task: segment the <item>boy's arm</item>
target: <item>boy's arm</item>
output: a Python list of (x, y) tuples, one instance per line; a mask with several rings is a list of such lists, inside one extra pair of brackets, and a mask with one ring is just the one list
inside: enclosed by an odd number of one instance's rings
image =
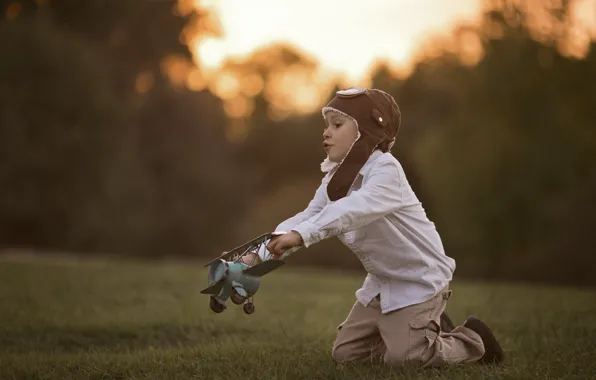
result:
[(323, 208), (320, 212), (291, 229), (301, 234), (305, 248), (324, 239), (344, 233), (364, 226), (384, 216), (401, 207), (403, 203), (401, 173), (400, 169), (397, 163), (393, 161), (388, 161), (380, 164), (359, 190), (354, 191), (347, 196)]

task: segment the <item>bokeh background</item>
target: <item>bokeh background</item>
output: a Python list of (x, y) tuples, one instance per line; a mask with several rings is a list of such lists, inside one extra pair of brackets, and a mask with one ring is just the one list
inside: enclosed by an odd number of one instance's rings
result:
[[(403, 124), (392, 152), (402, 163), (411, 184), (443, 238), (447, 253), (457, 260), (456, 278), (553, 282), (594, 286), (596, 211), (596, 1), (375, 0), (369, 1), (178, 0), (0, 0), (0, 248), (12, 254), (49, 254), (59, 252), (79, 255), (155, 259), (185, 258), (205, 260), (271, 229), (306, 206), (321, 179), (323, 121), (319, 110), (339, 87), (372, 86), (392, 93), (403, 111)], [(289, 257), (292, 264), (361, 271), (355, 256), (333, 238)]]

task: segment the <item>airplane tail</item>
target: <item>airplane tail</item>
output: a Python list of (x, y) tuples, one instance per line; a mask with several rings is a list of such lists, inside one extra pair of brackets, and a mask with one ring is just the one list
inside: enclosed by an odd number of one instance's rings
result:
[(201, 294), (218, 295), (219, 295), (224, 285), (224, 281), (220, 281), (200, 291)]

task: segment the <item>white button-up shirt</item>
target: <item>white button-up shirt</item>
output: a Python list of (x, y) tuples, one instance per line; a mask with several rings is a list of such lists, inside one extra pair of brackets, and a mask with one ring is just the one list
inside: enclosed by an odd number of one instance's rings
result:
[(333, 202), (327, 197), (326, 186), (334, 172), (327, 173), (306, 209), (283, 222), (277, 227), (277, 231), (297, 231), (302, 237), (306, 248), (324, 239), (336, 236), (350, 249), (354, 252), (368, 273), (361, 288), (356, 291), (357, 300), (366, 307), (379, 293), (383, 313), (426, 301), (434, 296), (450, 282), (455, 268), (455, 261), (445, 254), (441, 239), (433, 223), (428, 219), (424, 209), (410, 186), (400, 163), (392, 154), (377, 150), (370, 157), (359, 173), (347, 196)]

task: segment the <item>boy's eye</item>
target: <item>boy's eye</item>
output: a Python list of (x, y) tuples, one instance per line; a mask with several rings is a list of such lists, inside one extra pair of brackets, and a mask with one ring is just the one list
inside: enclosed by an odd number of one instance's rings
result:
[(343, 121), (339, 121), (339, 120), (337, 121), (333, 121), (329, 123), (324, 125), (323, 129), (326, 130), (328, 128), (333, 127), (338, 128), (342, 126), (343, 125)]

